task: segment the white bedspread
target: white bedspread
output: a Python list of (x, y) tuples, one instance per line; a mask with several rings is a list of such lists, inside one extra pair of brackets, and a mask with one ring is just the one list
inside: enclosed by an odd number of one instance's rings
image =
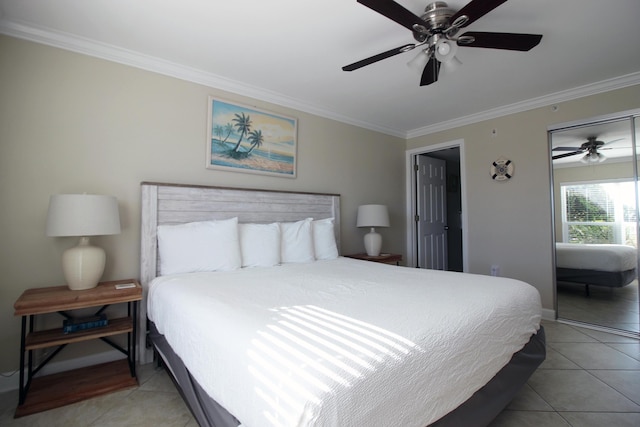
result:
[(511, 279), (399, 267), (344, 258), (334, 260), (223, 272), (187, 274), (159, 277), (150, 284), (148, 315), (208, 394), (240, 420), (244, 427), (291, 426), (411, 426), (424, 427), (457, 407), (492, 378), (539, 328), (541, 308), (538, 291), (530, 285)]
[(585, 269), (610, 272), (621, 272), (636, 268), (637, 260), (637, 250), (632, 246), (612, 244), (588, 244), (556, 243), (556, 266), (561, 268), (578, 269)]

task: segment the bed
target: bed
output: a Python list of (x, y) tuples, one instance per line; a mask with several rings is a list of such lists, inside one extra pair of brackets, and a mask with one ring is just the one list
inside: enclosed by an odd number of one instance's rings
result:
[[(399, 267), (340, 257), (340, 197), (336, 195), (142, 183), (141, 273), (150, 341), (200, 425), (216, 427), (401, 425), (430, 426), (487, 425), (510, 401), (545, 357), (544, 331), (540, 324), (540, 298), (536, 289), (517, 280), (476, 275)], [(238, 226), (239, 250), (234, 242), (212, 260), (203, 260), (180, 242), (186, 228), (189, 242), (201, 236), (198, 248), (233, 238), (223, 232)], [(275, 223), (280, 231), (280, 261), (269, 259), (271, 239), (265, 234)], [(240, 250), (240, 267), (227, 259)], [(309, 232), (315, 259), (308, 259)], [(149, 350), (140, 355), (142, 360), (150, 360)], [(241, 249), (250, 247), (260, 250), (246, 253)], [(200, 264), (213, 261), (213, 267)]]
[(624, 287), (637, 278), (637, 251), (633, 246), (613, 244), (578, 244), (557, 242), (556, 247), (556, 281), (584, 284), (587, 296), (589, 293), (589, 285), (612, 287)]

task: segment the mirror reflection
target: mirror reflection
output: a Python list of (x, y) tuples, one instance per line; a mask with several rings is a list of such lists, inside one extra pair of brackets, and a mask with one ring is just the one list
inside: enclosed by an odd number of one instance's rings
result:
[(560, 318), (637, 333), (640, 332), (640, 305), (638, 295), (638, 211), (636, 183), (637, 175), (633, 117), (560, 129), (550, 132), (555, 235), (557, 311)]

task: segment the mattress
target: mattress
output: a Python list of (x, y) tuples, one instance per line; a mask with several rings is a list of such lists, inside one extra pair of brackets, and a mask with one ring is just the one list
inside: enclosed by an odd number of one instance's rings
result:
[(511, 279), (398, 267), (341, 258), (336, 260), (212, 273), (196, 273), (159, 277), (149, 285), (148, 316), (205, 392), (247, 427), (273, 425), (345, 426), (378, 425), (424, 426), (437, 420), (464, 402), (487, 383), (539, 329), (540, 309), (539, 293), (530, 285)]
[(558, 268), (579, 270), (591, 270), (609, 272), (621, 272), (635, 269), (637, 262), (637, 251), (633, 246), (610, 244), (586, 244), (556, 243), (556, 265)]

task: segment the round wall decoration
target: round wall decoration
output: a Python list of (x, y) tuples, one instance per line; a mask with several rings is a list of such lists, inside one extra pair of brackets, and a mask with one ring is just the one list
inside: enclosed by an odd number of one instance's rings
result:
[(490, 170), (491, 178), (497, 181), (502, 181), (510, 179), (513, 175), (514, 169), (513, 161), (501, 158), (492, 163)]

